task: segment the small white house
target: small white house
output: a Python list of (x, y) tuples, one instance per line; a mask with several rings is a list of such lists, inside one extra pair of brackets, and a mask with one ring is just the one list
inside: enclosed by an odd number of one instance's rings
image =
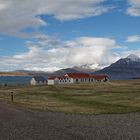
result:
[(57, 77), (49, 77), (48, 80), (48, 85), (52, 85), (59, 84), (59, 78)]
[(34, 76), (33, 78), (32, 76), (31, 82), (30, 80), (31, 85), (46, 85), (47, 83), (47, 81), (44, 77), (40, 76)]

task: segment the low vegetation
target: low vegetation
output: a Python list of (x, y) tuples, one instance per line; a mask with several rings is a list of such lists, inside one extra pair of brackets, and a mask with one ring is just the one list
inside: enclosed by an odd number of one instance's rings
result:
[(4, 87), (0, 87), (0, 100), (6, 102), (11, 103), (10, 98), (10, 93), (14, 91), (14, 100), (13, 104), (20, 106), (21, 106), (32, 109), (41, 110), (45, 110), (70, 113), (92, 114), (120, 113), (139, 112), (140, 112), (140, 80), (129, 80), (127, 81), (116, 81), (104, 83), (81, 84), (62, 85), (46, 86), (38, 86)]

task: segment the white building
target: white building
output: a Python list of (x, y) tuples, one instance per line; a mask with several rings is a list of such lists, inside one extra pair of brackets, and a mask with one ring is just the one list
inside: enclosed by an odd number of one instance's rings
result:
[(108, 77), (109, 76), (103, 75), (96, 75), (92, 76), (86, 73), (68, 73), (63, 76), (61, 77), (49, 77), (48, 80), (48, 85), (61, 84), (65, 84), (80, 83), (90, 83), (99, 81), (101, 82), (105, 82), (109, 80)]
[(60, 84), (59, 83), (59, 78), (57, 77), (49, 77), (48, 80), (48, 85)]
[(30, 80), (31, 85), (46, 85), (47, 83), (47, 81), (44, 77), (40, 76), (34, 76), (33, 78), (32, 76), (31, 82)]

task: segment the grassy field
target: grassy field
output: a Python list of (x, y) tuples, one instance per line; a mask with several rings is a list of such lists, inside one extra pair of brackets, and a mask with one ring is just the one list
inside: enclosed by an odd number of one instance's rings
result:
[(140, 112), (140, 80), (130, 80), (128, 81), (118, 81), (103, 83), (84, 84), (64, 85), (46, 86), (42, 86), (10, 87), (0, 87), (0, 100), (3, 101), (10, 103), (10, 92), (13, 91), (14, 93), (14, 104), (17, 105), (32, 109), (41, 110), (45, 110), (70, 113), (92, 114), (120, 113), (139, 112)]

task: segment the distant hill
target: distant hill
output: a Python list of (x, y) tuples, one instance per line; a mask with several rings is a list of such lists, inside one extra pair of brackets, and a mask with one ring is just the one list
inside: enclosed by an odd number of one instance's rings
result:
[(0, 72), (0, 76), (28, 76), (32, 75), (32, 73), (20, 72)]
[(77, 66), (76, 66), (72, 68), (78, 71), (83, 72), (84, 72), (88, 73), (97, 71), (97, 69), (92, 69), (90, 65), (86, 64), (85, 65)]
[(0, 72), (0, 76), (28, 76), (41, 75), (45, 75), (45, 76), (50, 74), (51, 73), (37, 71), (32, 71), (20, 70), (16, 70), (18, 71), (6, 72)]
[(123, 58), (112, 64), (110, 66), (103, 69), (95, 72), (97, 74), (106, 74), (112, 79), (130, 79), (136, 77), (134, 78), (139, 77), (140, 77), (140, 58), (136, 55), (130, 54), (132, 55), (127, 56), (129, 57)]
[(70, 68), (61, 69), (52, 73), (55, 75), (63, 75), (67, 73), (84, 73), (82, 72), (86, 73), (95, 72), (96, 70), (89, 67), (91, 66), (88, 65), (84, 65), (80, 66), (77, 66)]
[(61, 69), (57, 71), (53, 72), (53, 75), (63, 75), (67, 73), (77, 73), (82, 72), (73, 68), (67, 68), (65, 69)]

